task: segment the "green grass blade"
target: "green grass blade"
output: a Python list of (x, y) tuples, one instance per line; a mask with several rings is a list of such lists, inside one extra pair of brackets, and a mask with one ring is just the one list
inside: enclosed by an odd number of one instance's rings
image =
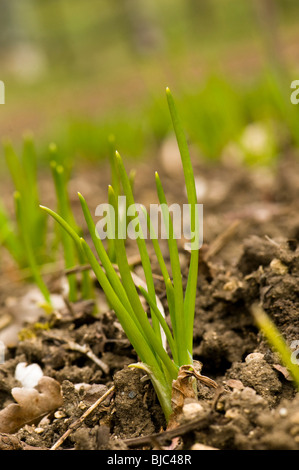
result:
[(17, 190), (20, 194), (24, 194), (25, 188), (25, 182), (23, 169), (20, 160), (14, 150), (13, 146), (9, 140), (5, 140), (3, 144), (6, 163), (10, 173), (16, 192)]
[[(81, 288), (82, 294), (82, 298), (87, 300), (89, 299), (93, 299), (95, 296), (94, 288), (92, 279), (91, 278), (89, 271), (83, 271), (82, 274), (82, 284)], [(82, 266), (85, 262), (85, 258), (82, 253), (82, 250), (81, 250), (77, 248), (77, 252), (79, 263)], [(95, 313), (96, 311), (96, 306), (95, 308)]]
[(157, 235), (155, 232), (153, 225), (151, 221), (150, 216), (146, 209), (143, 207), (142, 209), (143, 213), (146, 218), (148, 230), (150, 235), (150, 238), (152, 242), (157, 259), (159, 264), (164, 281), (166, 284), (167, 279), (170, 277), (163, 257), (158, 240)]
[[(63, 166), (59, 165), (54, 161), (52, 161), (51, 166), (55, 187), (58, 205), (58, 210), (61, 214), (62, 218), (70, 225), (75, 226), (70, 206), (66, 189), (66, 183)], [(67, 269), (74, 267), (77, 263), (73, 245), (70, 241), (65, 231), (61, 231), (61, 237), (64, 253), (65, 265)], [(77, 285), (76, 274), (68, 275), (69, 293), (69, 297), (70, 301), (75, 302), (77, 299)]]
[(185, 295), (185, 304), (184, 306), (188, 337), (187, 347), (191, 355), (192, 354), (193, 344), (193, 328), (195, 307), (198, 273), (198, 262), (199, 258), (198, 239), (199, 234), (198, 225), (197, 198), (195, 180), (188, 145), (183, 128), (176, 107), (174, 100), (169, 88), (167, 88), (166, 93), (169, 109), (181, 157), (184, 174), (188, 200), (190, 208), (190, 223), (191, 233), (195, 234), (195, 238), (191, 244), (191, 254), (189, 271), (187, 285)]
[(167, 297), (169, 312), (174, 335), (176, 339), (175, 309), (174, 296), (173, 290), (173, 286), (165, 263), (155, 231), (149, 215), (145, 208), (142, 208), (145, 218), (146, 216), (148, 230), (150, 234), (150, 238), (152, 242), (154, 249), (161, 271), (164, 281), (166, 289), (166, 293)]
[(154, 304), (151, 297), (149, 296), (147, 291), (141, 286), (139, 286), (139, 289), (142, 294), (152, 309), (162, 327), (164, 331), (175, 363), (178, 364), (178, 359), (176, 346), (170, 330), (163, 315), (161, 313), (156, 304)]
[(149, 344), (144, 339), (144, 337), (141, 333), (134, 320), (130, 315), (117, 295), (111, 285), (104, 271), (100, 266), (90, 248), (84, 239), (81, 239), (81, 245), (86, 257), (90, 264), (100, 284), (115, 312), (127, 336), (141, 360), (147, 363), (151, 366), (158, 367), (156, 359)]
[[(147, 343), (136, 324), (124, 307), (121, 301), (115, 293), (104, 272), (99, 265), (91, 250), (82, 238), (82, 247), (88, 260), (91, 265), (100, 284), (115, 312), (128, 338), (141, 360), (146, 364), (147, 370), (151, 377), (160, 402), (167, 420), (169, 419), (171, 412), (171, 381), (167, 380), (157, 361), (157, 359), (151, 348), (151, 343)], [(169, 358), (171, 366), (168, 371), (173, 380), (177, 375), (177, 369)]]
[(19, 192), (15, 192), (14, 196), (16, 208), (16, 213), (19, 221), (19, 225), (21, 229), (21, 235), (23, 240), (29, 267), (30, 267), (34, 280), (44, 297), (46, 302), (51, 305), (50, 293), (49, 293), (48, 289), (41, 276), (40, 271), (35, 258), (34, 252), (34, 248), (32, 245), (29, 232), (28, 233), (27, 226), (26, 211), (24, 210), (22, 198)]
[(122, 301), (126, 309), (134, 315), (131, 305), (129, 301), (125, 290), (114, 268), (101, 240), (97, 235), (96, 228), (90, 213), (89, 209), (85, 200), (83, 196), (79, 192), (78, 194), (84, 216), (87, 226), (93, 242), (95, 248), (99, 258), (105, 270), (107, 276), (110, 283), (114, 289), (117, 295)]
[(136, 171), (135, 169), (131, 169), (129, 174), (128, 176), (129, 180), (132, 193), (134, 194), (134, 190), (136, 177)]
[(184, 313), (184, 302), (182, 278), (180, 264), (178, 249), (176, 241), (174, 237), (174, 232), (173, 225), (164, 191), (157, 171), (155, 175), (158, 197), (162, 212), (164, 223), (168, 230), (168, 242), (173, 282), (174, 293), (175, 313), (175, 326), (179, 335), (177, 336), (179, 361), (180, 365), (189, 364), (190, 362), (190, 358), (187, 353), (186, 332)]
[(81, 239), (79, 235), (77, 233), (61, 216), (52, 210), (44, 206), (40, 205), (40, 208), (46, 212), (55, 220), (59, 223), (62, 228), (66, 231), (76, 244), (78, 248), (82, 251), (81, 243)]
[(19, 237), (16, 235), (14, 227), (4, 207), (0, 200), (0, 225), (1, 229), (0, 236), (0, 245), (4, 246), (19, 266), (22, 269), (26, 264), (23, 247)]
[[(152, 274), (151, 264), (146, 245), (145, 240), (145, 234), (141, 234), (141, 236), (136, 239), (145, 276), (148, 292), (152, 299), (156, 305), (156, 300), (154, 282)], [(117, 163), (120, 177), (123, 188), (124, 194), (126, 197), (127, 205), (133, 208), (135, 213), (133, 217), (138, 219), (138, 214), (136, 208), (130, 180), (127, 174), (120, 154), (116, 151), (115, 156)], [(159, 322), (153, 312), (151, 312), (151, 315), (153, 326), (155, 333), (161, 342), (161, 335)], [(141, 224), (139, 224), (139, 229), (141, 233), (142, 231)]]
[(115, 144), (116, 140), (114, 135), (111, 134), (108, 139), (109, 147), (109, 152), (108, 152), (111, 171), (111, 184), (114, 189), (114, 191), (117, 198), (121, 193), (120, 177), (119, 176), (118, 167), (116, 163), (115, 157), (115, 153), (116, 149)]
[[(119, 177), (118, 168), (114, 157), (115, 153), (115, 136), (111, 134), (108, 139), (109, 148), (108, 152), (109, 160), (111, 171), (111, 178), (112, 186), (114, 189), (117, 199), (121, 192), (120, 179)], [(114, 239), (111, 233), (109, 224), (107, 228), (108, 235), (107, 239), (108, 243), (108, 255), (111, 261), (115, 262), (116, 258), (115, 247)], [(110, 213), (109, 217), (112, 215)]]
[(294, 381), (298, 390), (299, 390), (299, 369), (298, 365), (293, 363), (291, 359), (292, 353), (286, 343), (284, 339), (277, 328), (270, 318), (266, 313), (261, 306), (257, 305), (252, 305), (251, 311), (257, 324), (257, 325), (267, 340), (274, 350), (278, 353), (280, 357), (282, 362), (291, 374)]
[[(170, 359), (163, 347), (161, 342), (160, 327), (159, 323), (157, 320), (159, 331), (159, 338), (156, 334), (150, 324), (146, 314), (143, 309), (133, 280), (127, 258), (123, 239), (119, 239), (116, 235), (116, 246), (117, 262), (124, 287), (130, 302), (146, 338), (153, 349), (153, 351), (162, 361), (174, 379), (177, 375), (177, 368)], [(115, 211), (116, 227), (116, 234), (118, 233), (118, 211), (117, 202), (112, 187), (109, 187), (109, 201), (113, 206)]]
[(24, 136), (23, 143), (22, 166), (24, 171), (24, 175), (27, 182), (27, 192), (30, 197), (31, 205), (38, 206), (39, 201), (37, 179), (38, 181), (37, 172), (37, 160), (33, 137), (31, 134), (27, 134)]
[[(177, 373), (176, 367), (170, 359), (162, 347), (157, 344), (157, 339), (154, 334), (148, 321), (146, 314), (143, 309), (133, 281), (132, 282), (132, 292), (136, 292), (137, 297), (141, 307), (140, 314), (142, 313), (142, 319), (140, 322), (140, 315), (138, 318), (140, 325), (139, 331), (143, 338), (143, 342), (147, 342), (149, 344), (154, 344), (154, 349), (157, 349), (159, 355), (166, 365), (171, 374), (172, 378), (175, 378)], [(82, 250), (82, 240), (67, 222), (64, 221), (61, 216), (60, 216), (49, 208), (43, 206), (39, 206), (44, 210), (50, 215), (64, 228), (77, 244), (79, 244)], [(95, 263), (92, 257), (93, 263), (92, 267), (95, 273), (99, 273), (98, 268), (101, 270), (103, 272), (96, 260), (96, 264)], [(114, 294), (117, 298), (119, 303), (121, 301), (113, 289)], [(129, 270), (130, 277), (131, 277), (130, 268), (127, 262), (127, 266)], [(108, 279), (106, 275), (106, 279), (110, 286)], [(107, 296), (109, 302), (112, 300)], [(104, 279), (104, 285), (106, 285), (106, 281)], [(134, 304), (131, 303), (132, 309)], [(149, 341), (145, 339), (149, 337)], [(103, 286), (104, 291), (106, 295), (106, 292)], [(96, 265), (99, 267), (96, 269)], [(100, 273), (101, 278), (102, 280), (102, 276)], [(123, 306), (124, 310), (126, 308)], [(131, 319), (134, 321), (134, 318)], [(85, 253), (86, 255), (86, 248)]]
[(39, 210), (39, 194), (38, 185), (37, 162), (37, 158), (36, 151), (32, 134), (28, 133), (23, 137), (23, 149), (21, 163), (26, 184), (26, 188), (27, 212), (30, 229), (32, 244), (35, 248), (36, 256), (38, 260), (42, 263), (49, 260), (49, 256), (47, 252), (47, 219), (46, 214)]
[[(85, 255), (82, 249), (80, 236), (78, 234), (62, 217), (55, 212), (48, 208), (40, 205), (40, 208), (51, 216), (67, 233), (71, 237), (75, 243), (78, 251), (78, 256), (81, 264), (84, 264), (85, 260)], [(89, 276), (85, 282), (89, 284), (83, 285), (83, 294), (84, 292), (87, 298), (93, 298), (93, 291), (90, 285), (91, 280)], [(83, 283), (84, 279), (83, 277)]]
[(180, 333), (177, 329), (175, 314), (175, 301), (174, 290), (172, 282), (170, 278), (168, 278), (165, 283), (167, 299), (169, 312), (171, 323), (173, 334), (175, 341), (176, 343), (177, 341), (178, 336)]

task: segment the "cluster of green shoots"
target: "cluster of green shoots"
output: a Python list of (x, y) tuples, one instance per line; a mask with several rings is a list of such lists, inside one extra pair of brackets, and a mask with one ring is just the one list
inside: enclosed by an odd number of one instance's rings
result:
[[(138, 236), (137, 243), (147, 286), (137, 286), (126, 253), (126, 237), (119, 237), (118, 226), (123, 223), (118, 204), (118, 196), (124, 194), (127, 205), (136, 209), (131, 219), (139, 219), (133, 195), (134, 174), (127, 174), (121, 157), (115, 149), (114, 137), (109, 138), (112, 184), (108, 189), (108, 200), (115, 216), (114, 238), (109, 236), (109, 223), (107, 228), (109, 245), (105, 248), (98, 234), (90, 212), (84, 197), (79, 193), (79, 198), (88, 229), (94, 246), (94, 251), (82, 237), (82, 231), (77, 225), (72, 211), (67, 188), (68, 178), (59, 157), (56, 146), (52, 144), (49, 148), (52, 174), (57, 198), (57, 212), (42, 206), (45, 211), (40, 211), (36, 154), (32, 137), (28, 135), (24, 139), (22, 158), (18, 158), (10, 142), (4, 144), (6, 159), (15, 188), (14, 196), (17, 226), (17, 232), (3, 206), (0, 206), (0, 222), (1, 226), (0, 243), (7, 248), (21, 269), (29, 269), (31, 276), (42, 293), (47, 304), (51, 309), (51, 296), (42, 275), (42, 267), (53, 260), (55, 250), (60, 241), (63, 248), (65, 267), (71, 268), (89, 263), (141, 362), (133, 365), (145, 370), (150, 376), (167, 421), (172, 413), (172, 382), (177, 378), (179, 367), (192, 364), (194, 314), (198, 272), (198, 219), (195, 181), (187, 143), (170, 89), (166, 91), (168, 105), (181, 156), (190, 212), (190, 230), (196, 239), (191, 240), (190, 263), (187, 284), (184, 291), (177, 243), (172, 220), (162, 183), (157, 172), (155, 176), (157, 192), (165, 225), (168, 229), (168, 243), (170, 263), (170, 272), (163, 257), (160, 245), (146, 210), (143, 208), (151, 241), (164, 279), (171, 326), (167, 323), (156, 294), (150, 258), (144, 236)], [(260, 307), (252, 306), (252, 312), (258, 326), (291, 374), (296, 385), (299, 390), (299, 367), (291, 362), (291, 353), (284, 340), (270, 319)], [(87, 270), (83, 270), (80, 284), (75, 274), (68, 275), (69, 301), (77, 301), (79, 294), (86, 299), (93, 297), (92, 281)], [(56, 234), (49, 247), (47, 220), (47, 212), (58, 222)], [(150, 311), (149, 317), (139, 297), (144, 296)], [(141, 232), (141, 223), (137, 231)]]
[[(21, 159), (17, 155), (10, 141), (4, 141), (4, 149), (6, 161), (15, 189), (14, 196), (16, 220), (14, 222), (2, 204), (0, 208), (1, 235), (0, 244), (6, 248), (23, 273), (26, 272), (25, 277), (33, 280), (40, 290), (44, 299), (43, 305), (47, 310), (51, 310), (52, 304), (50, 292), (43, 278), (44, 268), (49, 265), (55, 265), (57, 258), (58, 248), (62, 243), (66, 270), (84, 262), (82, 254), (75, 245), (71, 243), (63, 230), (56, 232), (56, 236), (50, 240), (48, 226), (48, 216), (39, 208), (40, 202), (37, 169), (37, 156), (32, 135), (28, 134), (24, 138)], [(49, 154), (51, 162), (51, 166), (57, 201), (57, 209), (79, 235), (81, 233), (76, 224), (71, 208), (67, 186), (68, 180), (64, 168), (59, 162), (59, 158), (56, 146), (52, 143), (49, 148)], [(83, 271), (80, 285), (74, 275), (70, 274), (68, 278), (69, 290), (69, 300), (75, 302), (78, 298), (78, 292), (81, 285), (81, 294), (83, 298), (90, 298), (92, 294), (92, 283), (88, 271)]]
[(40, 265), (46, 263), (49, 259), (46, 249), (47, 221), (43, 213), (38, 211), (39, 199), (39, 195), (37, 181), (37, 164), (35, 148), (32, 136), (28, 134), (24, 138), (22, 157), (18, 157), (10, 141), (4, 141), (4, 149), (6, 160), (15, 189), (14, 196), (17, 229), (3, 205), (0, 210), (1, 226), (1, 245), (5, 246), (18, 265), (20, 269), (28, 268), (32, 277), (42, 293), (46, 302), (50, 305), (50, 295), (47, 287), (43, 280), (40, 271)]
[[(161, 205), (164, 223), (169, 229), (168, 239), (171, 273), (169, 273), (158, 240), (155, 236), (150, 236), (165, 284), (171, 325), (169, 327), (162, 312), (158, 307), (150, 258), (144, 237), (138, 237), (137, 242), (147, 287), (135, 286), (126, 252), (124, 238), (118, 238), (120, 218), (118, 203), (116, 195), (120, 188), (108, 187), (108, 200), (115, 212), (115, 228), (114, 251), (117, 269), (115, 269), (101, 239), (97, 235), (95, 225), (84, 197), (78, 194), (86, 222), (98, 259), (91, 248), (72, 226), (62, 212), (58, 214), (50, 209), (43, 207), (45, 211), (51, 215), (72, 238), (79, 252), (90, 264), (111, 306), (114, 310), (125, 332), (141, 361), (137, 366), (145, 370), (150, 376), (167, 421), (172, 413), (171, 399), (172, 391), (172, 381), (177, 378), (180, 366), (192, 364), (193, 336), (193, 329), (198, 270), (198, 243), (191, 244), (190, 266), (186, 288), (184, 292), (177, 242), (174, 235), (173, 223), (159, 175), (155, 175), (158, 198)], [(167, 89), (166, 94), (171, 117), (181, 156), (190, 212), (190, 227), (195, 239), (198, 235), (198, 216), (196, 208), (197, 201), (194, 175), (187, 143), (171, 92)], [(114, 153), (114, 162), (128, 205), (135, 207), (132, 185), (119, 152)], [(150, 319), (142, 304), (140, 294), (144, 296), (150, 308)], [(147, 213), (147, 228), (151, 234), (153, 229)], [(136, 219), (139, 215), (137, 211), (132, 217)]]

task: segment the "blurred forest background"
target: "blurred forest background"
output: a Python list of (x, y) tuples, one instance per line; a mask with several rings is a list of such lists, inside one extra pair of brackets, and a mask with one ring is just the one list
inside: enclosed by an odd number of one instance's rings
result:
[(17, 143), (25, 131), (30, 130), (36, 135), (41, 157), (45, 156), (48, 143), (54, 140), (63, 150), (64, 158), (81, 158), (95, 160), (106, 157), (107, 149), (107, 138), (112, 132), (117, 137), (119, 149), (130, 158), (150, 155), (163, 142), (171, 128), (164, 96), (165, 86), (169, 86), (179, 101), (183, 120), (190, 139), (202, 157), (216, 160), (225, 154), (232, 158), (242, 158), (249, 162), (272, 162), (286, 145), (299, 143), (298, 108), (290, 103), (290, 82), (299, 77), (299, 0), (132, 0), (0, 0), (0, 78), (6, 84), (6, 104), (0, 107), (1, 137), (8, 137)]

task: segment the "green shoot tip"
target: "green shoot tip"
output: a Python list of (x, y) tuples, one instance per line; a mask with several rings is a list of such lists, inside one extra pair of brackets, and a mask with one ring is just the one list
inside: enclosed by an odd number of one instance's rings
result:
[(54, 143), (50, 143), (49, 146), (49, 151), (52, 153), (56, 153), (57, 151), (57, 145)]
[(167, 87), (166, 90), (166, 97), (168, 102), (173, 100), (173, 97), (171, 91), (169, 87)]

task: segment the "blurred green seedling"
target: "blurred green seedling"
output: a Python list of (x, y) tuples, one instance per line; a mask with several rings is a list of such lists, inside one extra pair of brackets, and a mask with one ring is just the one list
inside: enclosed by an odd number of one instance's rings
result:
[[(58, 258), (58, 252), (60, 241), (64, 250), (65, 265), (67, 269), (73, 268), (82, 263), (81, 251), (78, 252), (77, 248), (66, 240), (65, 232), (61, 231), (57, 243), (51, 243), (48, 224), (48, 216), (39, 208), (40, 202), (37, 169), (37, 156), (32, 135), (28, 134), (24, 137), (21, 159), (16, 153), (10, 141), (3, 142), (6, 162), (14, 186), (15, 220), (9, 216), (3, 204), (0, 205), (0, 213), (1, 231), (0, 244), (6, 248), (21, 270), (28, 268), (34, 281), (41, 291), (47, 305), (51, 306), (51, 296), (42, 276), (43, 266), (49, 263), (55, 263)], [(53, 179), (55, 186), (58, 207), (68, 222), (75, 228), (76, 224), (71, 208), (67, 188), (67, 178), (63, 166), (57, 163), (58, 155), (56, 146), (52, 144), (49, 149)], [(92, 298), (92, 284), (88, 272), (82, 272), (82, 298)], [(77, 284), (75, 274), (70, 274), (68, 278), (69, 288), (69, 300), (75, 301), (80, 290)]]
[(37, 163), (35, 147), (32, 135), (28, 134), (24, 137), (22, 156), (18, 157), (10, 141), (6, 140), (3, 144), (6, 162), (15, 188), (14, 196), (16, 221), (11, 220), (3, 208), (1, 208), (2, 229), (1, 242), (8, 250), (20, 268), (29, 268), (33, 279), (42, 293), (47, 304), (51, 303), (49, 291), (41, 275), (41, 268), (42, 264), (49, 262), (49, 256), (47, 252), (46, 242), (47, 230), (47, 220), (39, 210), (39, 194), (37, 180)]
[[(56, 145), (52, 143), (49, 148), (51, 162), (50, 163), (56, 193), (57, 205), (57, 210), (78, 235), (82, 235), (81, 230), (76, 223), (74, 215), (72, 211), (68, 191), (68, 183), (66, 174), (63, 166), (59, 163), (58, 150)], [(76, 267), (76, 266), (84, 264), (85, 259), (82, 255), (82, 251), (73, 243), (69, 239), (64, 230), (60, 230), (59, 233), (60, 238), (63, 248), (65, 267), (68, 270)], [(83, 270), (81, 279), (82, 297), (86, 299), (93, 297), (93, 293), (92, 282), (88, 271)], [(68, 275), (69, 299), (72, 303), (78, 300), (78, 294), (81, 290), (77, 280), (77, 275), (74, 273)]]
[(299, 371), (298, 362), (294, 363), (292, 360), (292, 352), (286, 342), (282, 335), (274, 323), (264, 310), (260, 304), (254, 304), (251, 309), (252, 314), (258, 327), (267, 341), (271, 347), (279, 356), (283, 365), (285, 366), (289, 373), (298, 391), (299, 389)]

